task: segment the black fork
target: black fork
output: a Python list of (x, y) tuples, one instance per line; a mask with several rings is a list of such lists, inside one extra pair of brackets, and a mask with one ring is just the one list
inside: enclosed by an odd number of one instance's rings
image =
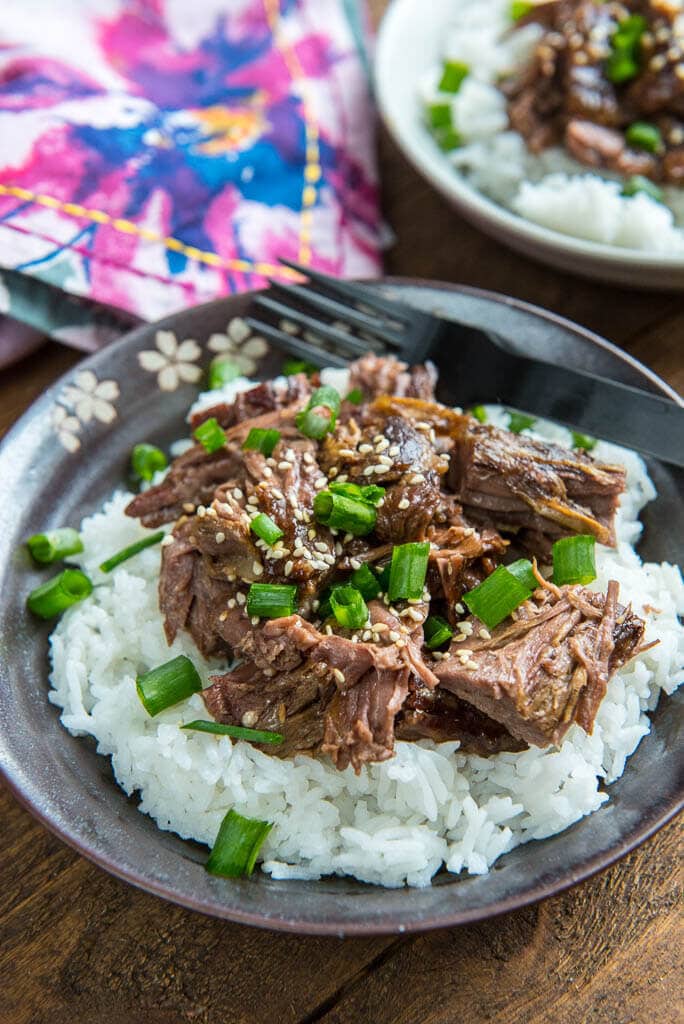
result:
[(684, 408), (675, 402), (605, 378), (515, 354), (495, 335), (474, 327), (433, 316), (378, 294), (365, 286), (344, 282), (287, 261), (281, 261), (309, 278), (309, 284), (286, 286), (277, 283), (255, 297), (248, 324), (278, 348), (318, 367), (347, 365), (353, 359), (369, 352), (395, 356), (411, 364), (431, 360), (440, 370), (438, 396), (444, 404), (466, 406), (488, 402), (501, 403), (518, 410), (553, 419), (577, 430), (643, 451), (679, 466), (684, 466)]

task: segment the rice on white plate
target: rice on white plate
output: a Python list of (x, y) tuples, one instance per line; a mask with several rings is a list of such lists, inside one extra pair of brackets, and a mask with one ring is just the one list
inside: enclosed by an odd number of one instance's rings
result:
[[(531, 23), (512, 31), (511, 0), (453, 0), (453, 22), (444, 27), (445, 47), (418, 88), (424, 105), (447, 103), (451, 105), (452, 121), (465, 144), (448, 152), (449, 159), (475, 188), (530, 221), (565, 234), (595, 242), (663, 254), (684, 253), (684, 190), (673, 186), (662, 187), (663, 203), (641, 192), (629, 197), (621, 194), (624, 179), (610, 171), (592, 172), (560, 147), (552, 147), (537, 155), (530, 152), (521, 133), (509, 129), (506, 98), (497, 86), (497, 80), (525, 64), (542, 34), (540, 26)], [(438, 91), (445, 60), (461, 61), (471, 69), (455, 95)]]
[[(357, 777), (350, 768), (339, 772), (329, 761), (301, 755), (282, 760), (263, 753), (244, 741), (180, 730), (181, 723), (208, 716), (200, 694), (150, 719), (136, 694), (135, 677), (183, 652), (192, 659), (204, 681), (223, 666), (203, 660), (189, 636), (181, 634), (168, 648), (158, 604), (159, 547), (147, 549), (106, 576), (97, 569), (103, 559), (149, 532), (123, 513), (131, 495), (118, 490), (100, 512), (82, 521), (84, 552), (74, 559), (97, 584), (91, 596), (65, 613), (51, 636), (51, 701), (62, 709), (61, 721), (72, 734), (94, 736), (99, 754), (111, 756), (115, 776), (126, 793), (140, 792), (139, 810), (152, 816), (160, 828), (212, 845), (227, 810), (275, 823), (262, 849), (262, 869), (276, 878), (315, 879), (334, 873), (389, 887), (427, 885), (443, 864), (453, 873), (485, 874), (499, 856), (521, 843), (554, 835), (601, 806), (610, 796), (601, 786), (617, 779), (651, 724), (646, 713), (656, 707), (661, 691), (671, 694), (684, 679), (684, 631), (677, 618), (684, 610), (684, 584), (677, 566), (642, 563), (633, 547), (642, 532), (637, 514), (656, 495), (641, 458), (634, 453), (599, 441), (594, 453), (601, 460), (625, 464), (628, 484), (616, 520), (618, 548), (597, 547), (597, 591), (614, 578), (620, 583), (620, 599), (648, 621), (645, 640), (661, 641), (621, 669), (611, 681), (590, 736), (574, 724), (560, 747), (483, 757), (459, 753), (459, 743), (397, 742), (394, 759), (364, 767)], [(197, 407), (228, 400), (251, 384), (243, 378), (198, 399)], [(539, 421), (529, 434), (570, 446), (571, 438), (566, 429)], [(506, 427), (507, 413), (495, 406), (487, 407), (489, 421)], [(325, 380), (345, 391), (344, 371), (323, 371)]]

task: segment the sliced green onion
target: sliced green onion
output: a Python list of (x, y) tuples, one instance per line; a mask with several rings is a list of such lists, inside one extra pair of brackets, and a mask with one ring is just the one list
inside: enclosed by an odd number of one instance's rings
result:
[(91, 581), (82, 571), (74, 569), (65, 569), (59, 574), (32, 591), (27, 597), (27, 605), (30, 611), (44, 619), (50, 619), (90, 595), (93, 589)]
[(195, 720), (182, 726), (181, 728), (215, 735), (228, 736), (235, 739), (241, 739), (257, 743), (279, 744), (283, 742), (284, 736), (277, 732), (257, 730), (244, 727), (203, 720)]
[(449, 152), (463, 145), (463, 137), (455, 127), (436, 130), (434, 134), (439, 147), (445, 152)]
[(628, 197), (632, 197), (640, 193), (644, 194), (655, 201), (662, 203), (664, 200), (664, 193), (652, 180), (640, 175), (635, 175), (627, 179), (622, 189), (622, 195)]
[(368, 608), (361, 593), (352, 586), (347, 585), (334, 587), (331, 592), (330, 602), (333, 613), (338, 623), (342, 626), (351, 630), (361, 628), (368, 622)]
[(388, 592), (391, 569), (391, 562), (388, 562), (378, 573), (378, 581), (381, 588), (381, 592), (385, 593)]
[(377, 515), (375, 508), (365, 501), (327, 490), (319, 492), (314, 499), (313, 506), (315, 516), (318, 521), (332, 529), (343, 530), (356, 536), (364, 536), (370, 533), (375, 526)]
[(329, 618), (332, 614), (332, 607), (330, 603), (330, 596), (332, 588), (328, 587), (321, 594), (318, 602), (318, 606), (316, 612), (317, 616), (322, 620)]
[(296, 609), (297, 585), (264, 584), (254, 583), (249, 588), (246, 607), (248, 615), (267, 618), (278, 618), (292, 615)]
[(505, 567), (516, 579), (526, 587), (531, 594), (539, 585), (538, 581), (534, 573), (532, 563), (527, 559), (519, 559)]
[[(295, 417), (295, 423), (298, 429), (306, 436), (313, 439), (319, 440), (334, 429), (340, 409), (341, 400), (338, 392), (330, 386), (321, 386), (313, 392), (305, 409)], [(327, 410), (324, 414), (317, 410)]]
[(611, 52), (606, 62), (605, 71), (607, 79), (615, 84), (621, 84), (630, 80), (638, 74), (640, 69), (640, 46), (641, 38), (647, 27), (646, 19), (640, 15), (631, 15), (620, 22), (610, 41), (611, 47)]
[(587, 451), (593, 450), (597, 443), (596, 439), (578, 432), (572, 431), (573, 447), (575, 449), (581, 449)]
[(559, 586), (567, 584), (588, 584), (596, 578), (595, 557), (595, 538), (590, 535), (579, 535), (560, 539), (554, 543), (552, 551), (553, 561), (553, 583)]
[(487, 422), (487, 413), (485, 407), (482, 405), (476, 405), (469, 410), (470, 414), (481, 423), (483, 424)]
[(219, 389), (242, 375), (240, 367), (228, 359), (217, 356), (212, 361), (209, 368), (208, 377), (208, 388), (211, 390)]
[(268, 544), (271, 545), (284, 535), (284, 531), (265, 513), (259, 513), (255, 518), (251, 520), (250, 527), (254, 533)]
[(442, 646), (452, 638), (454, 631), (446, 620), (439, 616), (429, 616), (424, 625), (424, 637), (425, 645), (431, 650), (435, 650)]
[(83, 551), (83, 544), (78, 532), (72, 528), (60, 528), (31, 536), (25, 543), (31, 555), (36, 562), (43, 564), (50, 564), (69, 556)]
[(337, 483), (333, 481), (329, 485), (329, 490), (335, 494), (341, 494), (348, 497), (363, 501), (372, 505), (377, 506), (384, 497), (386, 492), (385, 488), (375, 485), (370, 485), (360, 486), (356, 484), (348, 482)]
[(243, 450), (256, 450), (268, 458), (271, 456), (281, 436), (280, 431), (273, 429), (251, 428), (242, 446)]
[(123, 549), (105, 561), (100, 566), (100, 570), (107, 574), (120, 564), (147, 548), (161, 542), (164, 536), (164, 531), (158, 531), (151, 535), (142, 539)]
[(136, 678), (136, 689), (140, 700), (148, 714), (152, 717), (186, 699), (202, 689), (201, 679), (192, 661), (184, 655), (179, 656), (141, 675)]
[(205, 867), (209, 873), (220, 876), (233, 878), (250, 876), (253, 871), (259, 851), (272, 827), (271, 823), (244, 817), (231, 809), (223, 819), (216, 839)]
[(512, 0), (510, 7), (510, 16), (513, 21), (518, 21), (530, 13), (534, 10), (535, 4), (526, 0)]
[(454, 94), (459, 91), (463, 82), (470, 72), (470, 66), (462, 61), (454, 60), (449, 60), (444, 63), (442, 75), (438, 87), (440, 91)]
[(419, 542), (395, 546), (393, 550), (389, 578), (388, 595), (391, 601), (402, 599), (417, 599), (422, 597), (427, 570), (430, 547), (430, 542)]
[(473, 615), (480, 619), (491, 630), (507, 617), (530, 596), (530, 589), (503, 566), (499, 566), (496, 570), (474, 589), (463, 595), (463, 600)]
[(348, 402), (354, 405), (359, 405), (363, 402), (364, 396), (362, 390), (358, 388), (353, 388), (347, 395), (345, 399)]
[(427, 115), (429, 124), (432, 129), (447, 128), (451, 127), (452, 123), (451, 118), (451, 105), (447, 102), (430, 103), (427, 108)]
[(134, 446), (131, 455), (131, 465), (134, 476), (147, 481), (151, 481), (156, 472), (165, 469), (169, 463), (165, 454), (158, 447), (145, 443), (141, 443)]
[(661, 149), (663, 141), (661, 132), (656, 126), (647, 122), (642, 122), (638, 121), (631, 124), (627, 129), (625, 134), (627, 142), (631, 145), (651, 153), (655, 154)]
[(194, 432), (194, 437), (208, 453), (212, 453), (218, 450), (224, 446), (226, 441), (226, 434), (219, 424), (215, 417), (211, 417), (198, 426)]
[(381, 586), (375, 574), (367, 564), (363, 563), (352, 575), (350, 581), (352, 586), (360, 592), (365, 601), (369, 601), (377, 597), (381, 592)]
[(302, 373), (310, 376), (318, 371), (318, 367), (304, 360), (290, 359), (286, 359), (283, 363), (281, 373), (285, 376), (290, 376)]
[(524, 430), (532, 427), (536, 423), (536, 418), (516, 411), (509, 411), (509, 420), (508, 429), (509, 431), (517, 434)]

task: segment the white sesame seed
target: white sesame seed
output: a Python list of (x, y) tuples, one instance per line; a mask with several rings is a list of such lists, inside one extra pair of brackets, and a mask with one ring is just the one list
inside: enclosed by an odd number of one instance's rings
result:
[(307, 535), (309, 540), (311, 541), (315, 539), (317, 535), (316, 530), (312, 528), (308, 530)]
[(238, 592), (236, 596), (236, 600), (238, 604), (239, 605), (244, 605), (246, 602), (246, 597), (242, 592)]
[(363, 474), (364, 476), (368, 476), (372, 475), (375, 471), (375, 466), (373, 465), (368, 465), (370, 466), (366, 466), (363, 470)]
[(471, 622), (464, 622), (460, 624), (460, 628), (461, 632), (468, 636), (472, 635), (473, 631), (473, 626)]
[(247, 504), (257, 506), (259, 502), (258, 498), (254, 493), (247, 498)]
[(326, 571), (328, 568), (328, 564), (324, 561), (319, 559), (311, 561), (311, 565), (316, 569), (320, 571)]
[(166, 547), (171, 545), (175, 543), (175, 539), (172, 534), (167, 534), (161, 542), (161, 547)]
[(470, 670), (477, 670), (478, 666), (476, 662), (472, 660), (470, 660), (465, 663), (465, 667)]
[(409, 508), (410, 504), (409, 500), (407, 498), (403, 498), (398, 504), (398, 508), (401, 510), (405, 510)]
[[(313, 546), (317, 551), (322, 552), (328, 552), (328, 547), (324, 542), (320, 541), (316, 541)], [(314, 537), (316, 536), (315, 531), (310, 531), (310, 535), (312, 532)]]
[(333, 633), (332, 627), (328, 624), (326, 624), (324, 628), (326, 635), (332, 635)]
[(265, 466), (263, 470), (263, 473), (264, 477), (268, 479), (268, 478), (272, 477), (272, 470), (269, 466)]
[(348, 482), (348, 475), (346, 474), (340, 474), (337, 478), (338, 483)]
[(252, 616), (250, 619), (251, 625), (255, 626), (259, 624), (259, 617), (257, 616)]
[(420, 483), (425, 481), (425, 476), (421, 473), (416, 473), (409, 477), (408, 478), (408, 482), (414, 484)]
[(316, 490), (320, 490), (324, 489), (327, 485), (328, 481), (325, 477), (319, 477), (314, 483), (314, 487)]
[(388, 633), (388, 637), (391, 642), (396, 643), (400, 638), (400, 634), (395, 630), (390, 629)]
[(491, 633), (485, 628), (483, 627), (479, 629), (478, 634), (483, 640), (487, 640), (491, 639)]
[(362, 563), (359, 559), (355, 558), (350, 558), (350, 565), (352, 569), (357, 570), (361, 567)]
[(283, 572), (285, 576), (289, 576), (292, 571), (294, 566), (292, 561), (288, 560), (285, 564)]
[(385, 632), (389, 630), (389, 626), (385, 623), (381, 622), (377, 622), (371, 627), (374, 632), (379, 633)]
[(259, 576), (263, 574), (263, 566), (258, 562), (254, 560), (252, 568), (254, 575)]
[(455, 604), (454, 609), (458, 614), (463, 614), (465, 610), (463, 604), (459, 602)]
[(342, 555), (344, 550), (342, 544), (338, 541), (335, 545), (335, 552), (338, 557)]
[(223, 622), (227, 619), (228, 615), (227, 611), (224, 611), (220, 613), (219, 617), (219, 621)]
[(200, 518), (204, 518), (206, 515), (206, 510), (205, 506), (201, 505), (197, 508), (197, 516)]
[(388, 454), (391, 457), (397, 457), (400, 453), (400, 445), (393, 445), (389, 447)]
[(333, 467), (329, 470), (328, 475), (329, 479), (334, 479), (337, 475), (339, 470), (335, 467)]
[(307, 549), (301, 544), (297, 544), (294, 549), (292, 553), (294, 558), (306, 557), (307, 553)]
[(356, 453), (352, 450), (348, 448), (340, 448), (338, 452), (339, 455), (346, 458), (353, 458)]
[(333, 668), (333, 675), (337, 682), (341, 683), (345, 683), (345, 677), (343, 672), (338, 668)]
[(365, 443), (360, 445), (358, 449), (359, 453), (364, 454), (368, 454), (372, 452), (374, 448), (369, 444)]
[(186, 502), (181, 506), (186, 513), (191, 514), (195, 511), (195, 505), (190, 502)]
[(378, 465), (382, 464), (386, 467), (393, 467), (393, 460), (389, 457), (384, 455), (380, 455)]
[(417, 609), (409, 607), (406, 611), (408, 616), (415, 622), (423, 622), (423, 616)]
[(217, 544), (222, 544), (225, 540), (225, 533), (220, 531), (218, 532), (217, 532), (215, 536), (215, 540)]
[(277, 468), (282, 471), (286, 471), (292, 468), (292, 463), (286, 460), (283, 460), (277, 463)]
[(241, 500), (244, 496), (243, 492), (239, 487), (235, 487), (232, 492), (234, 497), (238, 500)]
[(377, 453), (382, 452), (389, 448), (390, 444), (389, 440), (385, 436), (376, 444), (375, 449)]
[(283, 492), (279, 489), (273, 488), (272, 491), (273, 496), (280, 500), (285, 500)]
[(374, 444), (376, 444), (384, 440), (384, 435), (382, 434), (376, 434), (372, 439)]
[(314, 464), (314, 458), (310, 451), (306, 451), (303, 455), (303, 461), (308, 465)]
[(464, 633), (459, 633), (453, 638), (455, 643), (460, 643), (466, 640), (467, 638), (466, 634)]
[(237, 603), (235, 598), (232, 598), (227, 601), (227, 606), (230, 610), (235, 608)]

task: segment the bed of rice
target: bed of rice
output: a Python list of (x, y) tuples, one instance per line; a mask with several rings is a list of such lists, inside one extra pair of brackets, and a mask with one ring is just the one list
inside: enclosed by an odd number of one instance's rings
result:
[(541, 34), (540, 26), (528, 25), (511, 32), (510, 0), (452, 0), (453, 23), (444, 27), (445, 48), (436, 58), (464, 61), (472, 70), (455, 96), (440, 93), (441, 60), (426, 76), (419, 88), (423, 102), (451, 102), (453, 122), (466, 143), (448, 156), (474, 187), (527, 219), (548, 228), (586, 240), (663, 254), (684, 254), (684, 189), (665, 187), (663, 204), (641, 193), (629, 198), (621, 195), (623, 179), (609, 172), (593, 173), (558, 146), (538, 155), (530, 154), (520, 133), (509, 130), (505, 98), (496, 85), (497, 78), (523, 65)]
[[(640, 536), (639, 510), (656, 495), (640, 457), (602, 442), (594, 451), (599, 459), (625, 463), (629, 484), (618, 515), (618, 549), (597, 549), (598, 590), (612, 578), (620, 582), (621, 597), (648, 620), (647, 639), (660, 639), (659, 645), (635, 659), (613, 678), (590, 737), (574, 725), (559, 749), (537, 749), (485, 758), (459, 753), (458, 743), (398, 742), (393, 760), (366, 768), (357, 778), (351, 769), (339, 773), (329, 762), (302, 756), (280, 761), (242, 742), (179, 730), (179, 723), (208, 717), (199, 695), (151, 720), (137, 697), (134, 677), (180, 653), (189, 654), (205, 680), (221, 665), (204, 661), (186, 635), (167, 648), (157, 598), (160, 548), (149, 548), (105, 577), (97, 567), (103, 559), (141, 536), (142, 527), (123, 513), (130, 494), (117, 492), (99, 513), (82, 521), (85, 551), (77, 560), (97, 584), (90, 598), (65, 613), (51, 637), (51, 701), (62, 709), (61, 721), (73, 734), (95, 736), (99, 754), (110, 755), (117, 780), (127, 794), (140, 791), (140, 810), (152, 816), (160, 828), (212, 845), (224, 814), (232, 807), (246, 815), (275, 823), (264, 846), (262, 868), (276, 878), (315, 879), (334, 872), (385, 886), (425, 886), (444, 863), (450, 872), (485, 873), (499, 856), (521, 843), (558, 833), (609, 799), (602, 786), (617, 779), (650, 725), (646, 712), (656, 706), (661, 690), (671, 694), (684, 677), (684, 632), (676, 616), (684, 610), (684, 587), (678, 567), (641, 563), (633, 546)], [(568, 444), (568, 431), (549, 424), (537, 424), (537, 435)], [(490, 421), (508, 424), (505, 412), (489, 406)], [(248, 382), (239, 380), (223, 391), (228, 399)]]

